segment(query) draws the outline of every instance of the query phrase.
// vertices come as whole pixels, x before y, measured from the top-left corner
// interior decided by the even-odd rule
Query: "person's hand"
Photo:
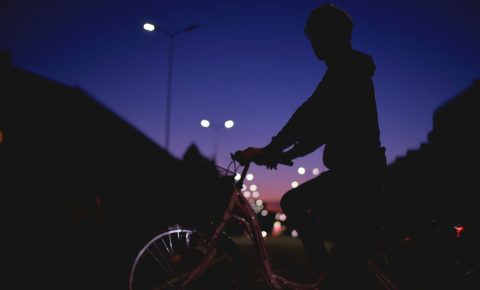
[[[280,152],[275,152],[271,150],[269,150],[265,148],[255,148],[249,147],[244,151],[246,155],[250,156],[250,160],[254,162],[255,164],[267,167],[267,169],[277,169],[278,162],[281,154]]]
[[[253,147],[249,147],[243,150],[235,152],[235,159],[240,162],[242,166],[250,162],[253,162],[258,165],[265,166],[269,169],[276,169],[278,162],[278,154],[274,154],[269,150],[265,150],[262,148]]]
[[[276,170],[279,163],[289,166],[293,165],[293,162],[285,155],[281,152],[270,150],[263,148],[249,147],[243,150],[239,151],[234,154],[234,159],[238,161],[243,166],[250,162],[254,162],[256,164],[261,166],[265,166],[268,170],[274,169]]]
[[[236,160],[243,166],[248,163],[253,161],[259,157],[260,156],[264,154],[262,148],[250,147],[246,148],[246,149],[235,152],[234,157],[235,155],[235,160]]]
[[[279,152],[274,152],[270,150],[266,150],[262,149],[262,154],[257,156],[253,161],[258,165],[262,165],[266,166],[266,168],[270,170],[275,169],[276,171],[278,165],[281,153]]]

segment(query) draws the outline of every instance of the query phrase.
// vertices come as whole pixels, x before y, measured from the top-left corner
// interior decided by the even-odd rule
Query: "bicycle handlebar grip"
[[[247,163],[249,163],[244,161],[246,160],[242,160],[241,156],[241,152],[243,152],[239,150],[234,153],[230,153],[231,159],[237,161],[243,166]]]

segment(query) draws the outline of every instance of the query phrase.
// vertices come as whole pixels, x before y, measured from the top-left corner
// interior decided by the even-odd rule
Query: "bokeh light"
[[[210,126],[210,122],[208,120],[204,119],[203,118],[200,123],[202,127],[207,128]]]

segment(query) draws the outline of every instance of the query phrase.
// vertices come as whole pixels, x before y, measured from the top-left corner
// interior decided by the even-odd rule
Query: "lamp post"
[[[223,128],[229,129],[233,127],[234,126],[234,122],[232,120],[228,120],[224,122],[223,126],[218,124],[211,124],[209,120],[203,119],[200,123],[202,127],[207,128],[212,128],[214,131],[214,149],[213,160],[216,161],[217,150],[218,146],[218,131]]]
[[[169,50],[168,65],[168,76],[167,87],[166,110],[166,117],[165,140],[165,148],[168,152],[169,147],[170,131],[171,107],[172,79],[173,79],[173,64],[174,46],[174,42],[176,35],[185,32],[191,31],[199,27],[199,24],[195,24],[191,25],[185,27],[174,31],[170,31],[161,27],[156,26],[151,23],[145,23],[143,26],[144,30],[151,32],[157,30],[162,32],[168,36],[170,40]]]

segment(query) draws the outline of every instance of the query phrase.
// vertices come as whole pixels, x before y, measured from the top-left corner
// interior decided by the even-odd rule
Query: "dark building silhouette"
[[[408,151],[406,155],[395,160],[388,168],[387,182],[388,190],[386,221],[393,223],[394,232],[408,238],[412,243],[405,242],[404,247],[393,250],[391,259],[402,282],[400,289],[479,289],[480,284],[478,266],[480,258],[480,215],[478,197],[480,190],[478,180],[480,157],[479,146],[480,120],[480,81],[477,80],[468,88],[438,108],[433,114],[433,128],[428,135],[428,140],[417,149]]]
[[[21,69],[13,67],[3,60],[1,70],[0,128],[2,132],[1,155],[5,179],[11,186],[7,187],[11,198],[17,199],[14,204],[25,206],[30,203],[31,207],[23,213],[29,215],[44,213],[46,208],[55,220],[54,214],[72,219],[80,219],[97,215],[99,207],[103,208],[103,218],[115,218],[111,214],[120,219],[122,215],[131,217],[131,212],[140,200],[153,200],[175,188],[174,182],[164,182],[179,175],[180,162],[139,131],[97,101],[80,88],[67,86]],[[68,212],[54,212],[60,209]],[[137,206],[148,206],[149,203]]]
[[[388,185],[393,195],[391,207],[396,209],[398,219],[411,220],[441,218],[462,223],[478,223],[480,219],[478,201],[480,190],[478,180],[480,157],[479,147],[480,119],[480,81],[476,79],[470,87],[437,109],[433,116],[433,129],[428,135],[428,141],[415,150],[409,150],[405,156],[399,158],[389,166]]]
[[[9,269],[6,276],[10,278],[17,289],[40,288],[59,289],[127,289],[128,269],[135,255],[142,245],[164,226],[169,225],[180,215],[188,215],[189,210],[202,205],[200,198],[189,209],[187,196],[193,192],[185,186],[185,177],[191,172],[185,169],[187,165],[196,170],[206,163],[192,145],[188,160],[176,159],[140,132],[79,88],[65,85],[11,65],[7,53],[2,53],[0,64],[0,174],[3,225],[2,244],[8,253],[5,262]],[[206,171],[203,167],[199,178],[205,177]]]

